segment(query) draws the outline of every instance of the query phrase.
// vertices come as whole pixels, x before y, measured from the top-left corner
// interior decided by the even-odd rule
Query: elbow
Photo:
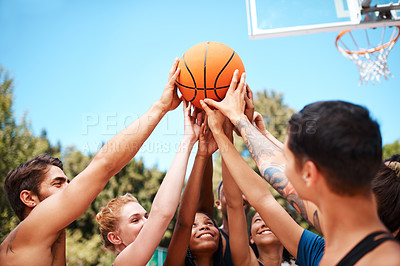
[[[95,169],[101,169],[102,173],[106,173],[106,175],[110,177],[117,173],[120,169],[117,169],[118,165],[118,164],[115,160],[111,159],[101,152],[99,152],[93,159],[91,163],[93,165],[97,168]]]
[[[165,223],[169,223],[172,219],[174,215],[175,211],[167,207],[161,207],[163,206],[158,207],[156,206],[152,206],[151,213],[157,217],[161,220],[167,222]]]

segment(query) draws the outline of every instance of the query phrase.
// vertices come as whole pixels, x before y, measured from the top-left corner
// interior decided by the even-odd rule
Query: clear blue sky
[[[358,86],[358,71],[354,64],[339,53],[333,45],[337,32],[259,40],[250,40],[248,36],[245,1],[214,0],[192,1],[176,1],[36,0],[0,0],[0,64],[7,68],[15,79],[15,101],[14,110],[19,120],[27,110],[35,134],[45,128],[52,143],[60,141],[63,147],[74,145],[84,153],[96,152],[101,144],[147,110],[153,102],[159,98],[166,83],[168,72],[175,57],[179,57],[191,46],[204,41],[219,41],[231,47],[242,57],[247,73],[247,81],[254,92],[267,88],[283,93],[285,103],[297,110],[314,101],[337,99],[349,101],[366,106],[381,125],[384,145],[400,139],[400,118],[398,114],[400,95],[400,44],[395,45],[389,56],[388,65],[394,77],[372,86]],[[181,107],[165,116],[137,156],[143,157],[147,167],[156,165],[163,171],[169,167],[183,132]]]

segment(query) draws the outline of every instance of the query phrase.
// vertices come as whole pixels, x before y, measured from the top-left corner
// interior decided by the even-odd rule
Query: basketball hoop
[[[389,27],[385,26],[386,27],[372,28],[361,30],[348,30],[340,32],[336,39],[335,44],[338,50],[346,57],[352,60],[358,68],[360,74],[359,85],[363,84],[364,80],[366,85],[370,80],[372,84],[375,84],[375,80],[380,82],[380,76],[388,80],[388,76],[393,76],[390,72],[387,66],[387,57],[389,53],[398,39],[400,34],[400,26],[393,26]],[[379,44],[371,44],[369,39],[379,39],[372,36],[375,35],[381,35]],[[393,29],[389,40],[385,39],[385,34],[387,29]],[[365,36],[361,36],[360,31],[365,32]],[[342,46],[339,46],[339,41]]]

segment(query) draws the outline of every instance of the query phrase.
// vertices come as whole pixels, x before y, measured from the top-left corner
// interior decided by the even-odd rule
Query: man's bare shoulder
[[[29,240],[27,235],[23,233],[24,226],[20,223],[6,238],[0,245],[0,265],[35,265],[36,263],[42,265],[51,265],[53,260],[52,249],[52,245],[50,245],[45,241],[37,241],[30,239]],[[43,263],[47,261],[49,263]]]

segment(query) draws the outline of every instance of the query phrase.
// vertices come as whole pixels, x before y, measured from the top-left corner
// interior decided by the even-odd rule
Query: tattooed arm
[[[238,75],[235,73],[230,87],[223,101],[217,102],[207,99],[204,101],[208,104],[220,110],[224,115],[230,119],[242,136],[251,155],[258,167],[263,178],[283,197],[307,220],[321,233],[320,223],[316,206],[310,202],[304,201],[298,197],[297,193],[294,188],[285,175],[284,169],[286,162],[282,149],[283,144],[279,143],[275,138],[268,138],[268,132],[264,129],[266,135],[263,135],[258,128],[253,125],[244,114],[244,106],[245,76],[243,75],[238,86]],[[256,114],[255,119],[259,119]]]

